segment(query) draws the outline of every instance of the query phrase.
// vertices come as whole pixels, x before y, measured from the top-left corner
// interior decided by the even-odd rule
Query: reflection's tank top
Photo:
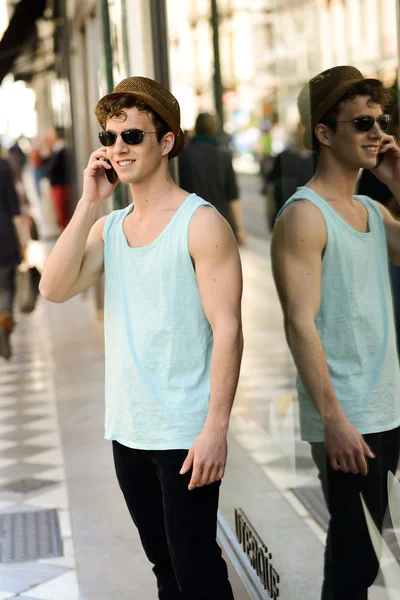
[[[153,450],[188,449],[202,429],[207,415],[210,391],[210,363],[212,347],[212,331],[203,309],[196,277],[188,248],[188,236],[191,219],[200,206],[212,206],[192,193],[179,208],[169,223],[153,243],[144,247],[135,248],[129,247],[123,228],[123,222],[134,206],[112,212],[105,223],[103,236],[105,247],[105,339],[106,361],[106,402],[105,437],[132,448]]]
[[[357,232],[325,201],[308,187],[300,187],[286,203],[278,215],[293,201],[308,200],[320,211],[326,224],[327,243],[322,263],[322,286],[320,307],[315,321],[325,352],[334,389],[348,419],[362,434],[380,432],[392,429],[400,425],[400,375],[395,332],[393,306],[390,281],[386,235],[380,210],[368,196],[354,196],[368,211],[369,233]],[[300,407],[300,420],[302,439],[311,442],[323,441],[323,428],[320,416],[302,382],[298,376],[297,388]]]

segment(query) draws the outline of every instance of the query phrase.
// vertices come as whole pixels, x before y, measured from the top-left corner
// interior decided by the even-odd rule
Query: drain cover
[[[49,510],[31,511],[8,513],[0,513],[0,563],[4,563],[21,562],[63,556],[63,551],[57,512],[54,508]]]
[[[329,521],[329,515],[320,484],[317,485],[301,486],[292,489],[293,492],[315,520],[327,532]]]

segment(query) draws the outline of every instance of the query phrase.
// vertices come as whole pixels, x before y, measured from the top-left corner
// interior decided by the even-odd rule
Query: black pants
[[[132,518],[138,529],[144,550],[150,562],[154,565],[153,570],[157,579],[159,600],[233,600],[233,593],[228,579],[227,568],[216,540],[217,516],[220,481],[215,483],[189,491],[188,486],[191,474],[180,475],[179,472],[188,452],[187,450],[143,451],[131,449],[113,441],[114,462],[119,483]]]
[[[330,514],[330,519],[325,552],[324,580],[321,600],[366,600],[368,596],[368,589],[373,583],[378,573],[379,563],[370,538],[360,496],[361,492],[372,517],[380,532],[388,503],[387,483],[389,470],[395,474],[399,457],[400,443],[400,427],[393,430],[381,433],[363,435],[364,439],[375,455],[374,459],[369,461],[369,470],[366,476],[356,475],[333,470],[328,460],[323,443],[312,443],[312,455],[317,466],[325,498]]]

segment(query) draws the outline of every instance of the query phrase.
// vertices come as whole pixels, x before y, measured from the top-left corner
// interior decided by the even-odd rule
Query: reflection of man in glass
[[[323,600],[365,600],[378,571],[378,562],[370,540],[360,499],[361,491],[376,524],[381,529],[387,502],[387,473],[396,471],[400,442],[400,373],[397,358],[393,309],[388,269],[388,259],[400,266],[400,225],[383,206],[365,196],[354,196],[354,188],[360,168],[372,169],[376,176],[388,186],[396,200],[400,203],[400,151],[393,137],[386,134],[388,120],[383,113],[388,93],[377,79],[365,79],[354,67],[335,67],[313,78],[301,91],[298,101],[301,120],[306,129],[305,145],[319,154],[316,174],[287,201],[275,225],[272,243],[272,256],[274,275],[285,317],[286,336],[299,372],[298,389],[302,438],[310,443],[331,516],[325,558],[325,575],[322,596]]]

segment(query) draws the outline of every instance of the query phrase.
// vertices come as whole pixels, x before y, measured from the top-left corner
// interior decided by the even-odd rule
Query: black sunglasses
[[[378,116],[377,118],[367,115],[360,116],[348,121],[336,121],[339,123],[353,123],[356,130],[360,132],[366,132],[371,130],[376,122],[382,131],[386,131],[388,128],[391,120],[391,116],[387,114]]]
[[[104,130],[99,133],[99,139],[102,145],[108,147],[114,145],[117,139],[118,135],[121,135],[122,140],[129,145],[137,145],[142,143],[145,135],[159,133],[155,131],[151,132],[145,132],[139,129],[128,129],[123,131],[118,134],[116,132],[109,130]]]

